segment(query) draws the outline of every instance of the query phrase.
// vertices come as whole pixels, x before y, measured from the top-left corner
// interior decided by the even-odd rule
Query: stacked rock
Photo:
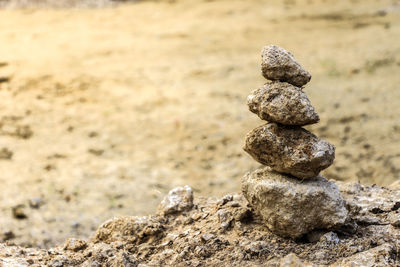
[[[336,185],[318,174],[332,164],[335,156],[335,147],[326,141],[305,130],[302,126],[319,122],[319,117],[302,88],[311,78],[310,73],[301,67],[291,53],[277,46],[265,46],[262,52],[262,71],[264,78],[271,80],[260,88],[253,91],[247,99],[249,109],[267,123],[256,128],[247,134],[244,148],[254,159],[267,167],[248,173],[243,177],[242,186],[243,193],[254,210],[260,214],[266,225],[272,232],[285,237],[297,238],[315,229],[331,229],[342,225],[346,220],[348,213],[343,199]]]

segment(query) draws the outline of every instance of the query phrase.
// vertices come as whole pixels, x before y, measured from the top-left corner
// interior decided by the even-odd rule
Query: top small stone
[[[311,78],[311,74],[300,65],[296,60],[292,54],[284,49],[274,45],[270,45],[264,47],[262,51],[262,70],[263,76],[267,79],[275,81],[276,80],[289,83],[295,86],[301,87],[309,82]]]

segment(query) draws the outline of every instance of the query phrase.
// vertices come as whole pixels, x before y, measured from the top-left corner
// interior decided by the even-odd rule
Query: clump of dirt
[[[229,265],[255,266],[259,265],[278,266],[288,266],[284,264],[316,264],[326,266],[345,266],[350,263],[354,264],[371,263],[375,266],[394,266],[399,263],[400,229],[398,225],[400,204],[393,200],[400,199],[400,190],[377,187],[363,186],[357,183],[338,183],[339,187],[347,203],[347,207],[351,215],[345,226],[330,232],[321,229],[296,240],[282,238],[270,232],[261,221],[260,217],[251,210],[243,196],[237,194],[227,195],[222,198],[209,198],[201,197],[195,198],[192,206],[190,197],[180,198],[174,190],[167,198],[175,198],[177,207],[184,201],[185,210],[178,207],[174,213],[166,213],[161,209],[156,215],[140,217],[134,216],[118,217],[104,223],[90,240],[68,239],[64,245],[47,250],[31,249],[4,246],[0,247],[0,262],[5,266],[13,266],[18,263],[22,266],[167,266],[214,266]],[[186,191],[180,190],[184,195],[192,192],[185,187]]]

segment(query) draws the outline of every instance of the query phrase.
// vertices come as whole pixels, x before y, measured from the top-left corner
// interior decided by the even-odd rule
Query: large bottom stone
[[[344,224],[348,214],[345,204],[337,186],[320,175],[312,179],[302,181],[273,171],[268,167],[246,174],[243,178],[242,185],[243,194],[255,211],[261,215],[264,220],[267,227],[274,233],[284,237],[297,238],[315,229],[331,229]]]

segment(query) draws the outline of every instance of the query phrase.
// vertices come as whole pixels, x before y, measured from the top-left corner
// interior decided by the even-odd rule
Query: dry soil
[[[87,238],[105,220],[117,215],[144,215],[153,213],[163,194],[175,186],[187,184],[194,188],[196,195],[221,196],[230,192],[239,192],[241,175],[259,166],[242,149],[245,134],[262,123],[257,116],[247,110],[246,97],[250,91],[264,84],[260,68],[260,50],[266,44],[276,44],[292,52],[313,77],[305,89],[321,120],[319,124],[308,128],[337,146],[335,164],[323,173],[328,178],[372,184],[388,185],[398,180],[400,173],[400,89],[400,2],[387,0],[319,1],[226,0],[210,1],[181,0],[177,1],[147,1],[99,9],[2,9],[0,15],[0,240],[20,245],[47,247],[64,242],[67,237]]]

